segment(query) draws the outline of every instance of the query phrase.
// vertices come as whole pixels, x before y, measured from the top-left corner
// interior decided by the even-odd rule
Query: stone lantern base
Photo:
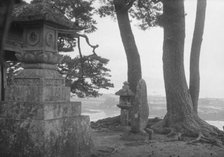
[[[119,104],[117,105],[121,110],[120,117],[121,125],[124,126],[128,126],[129,125],[130,117],[130,111],[131,105],[123,105]]]
[[[90,129],[90,120],[88,116],[81,116],[81,102],[70,102],[70,90],[67,86],[66,88],[64,80],[56,70],[52,69],[32,69],[32,67],[25,69],[13,79],[13,84],[6,89],[6,101],[0,103],[0,156],[3,157],[86,157],[90,155],[92,143]],[[46,68],[46,64],[41,66]]]
[[[17,102],[1,102],[1,110],[0,125],[1,129],[0,134],[0,156],[3,157],[85,157],[89,156],[92,143],[91,138],[89,124],[89,116],[80,116],[80,110],[81,104],[77,102],[70,103],[47,103]]]

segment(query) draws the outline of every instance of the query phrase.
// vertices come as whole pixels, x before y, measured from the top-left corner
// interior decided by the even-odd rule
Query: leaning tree
[[[158,6],[154,4],[153,0],[101,0],[101,6],[98,11],[101,17],[106,16],[111,16],[117,19],[118,24],[122,41],[126,55],[127,61],[128,77],[128,81],[130,85],[130,89],[135,93],[138,81],[142,78],[141,65],[140,56],[138,50],[132,30],[130,22],[130,17],[136,20],[140,21],[139,25],[141,29],[146,30],[149,26],[153,26],[156,25],[156,17],[158,13],[157,11],[159,10]]]
[[[122,41],[126,55],[127,59],[128,73],[128,81],[130,85],[130,89],[134,92],[136,91],[137,84],[139,80],[140,80],[142,76],[141,69],[141,63],[139,54],[135,40],[131,27],[130,22],[129,15],[129,11],[135,1],[136,0],[109,0],[107,1],[103,0],[104,4],[99,10],[99,12],[101,16],[110,15],[114,16],[114,14],[116,15],[119,28]]]
[[[223,136],[223,132],[199,118],[197,114],[194,112],[193,107],[192,100],[188,88],[185,75],[184,66],[184,51],[185,29],[185,19],[184,4],[184,0],[164,0],[163,3],[163,15],[161,18],[161,24],[164,29],[163,57],[163,65],[165,88],[166,94],[167,108],[167,112],[163,120],[152,127],[155,131],[162,132],[169,130],[172,132],[181,133],[178,135],[194,136],[200,137],[196,140],[202,140],[217,143],[218,136]]]

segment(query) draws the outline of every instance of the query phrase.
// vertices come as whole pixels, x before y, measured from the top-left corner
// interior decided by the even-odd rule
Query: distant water
[[[92,109],[88,111],[91,111],[89,112],[83,112],[82,115],[86,115],[90,116],[90,120],[92,121],[96,121],[100,119],[106,118],[107,116],[105,112],[101,110]]]
[[[221,130],[223,130],[224,122],[224,121],[207,121],[208,123],[215,126]]]
[[[93,121],[97,121],[97,120],[109,117],[104,111],[100,110],[94,110],[96,109],[92,110],[91,108],[91,112],[83,112],[82,115],[88,115],[90,116],[90,120]],[[207,121],[208,123],[215,126],[221,130],[223,130],[224,122],[224,121]],[[110,114],[111,118],[112,116],[116,116],[120,114],[119,112],[117,113],[116,113],[113,115],[111,116]]]
[[[119,112],[112,114],[109,115],[104,112],[103,110],[92,109],[88,111],[91,111],[89,112],[83,112],[82,115],[86,115],[90,116],[90,120],[92,121],[96,121],[100,119],[104,119],[104,118],[116,116],[120,114],[120,112]]]

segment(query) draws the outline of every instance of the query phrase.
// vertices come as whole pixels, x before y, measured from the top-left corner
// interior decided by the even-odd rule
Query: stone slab
[[[39,102],[58,101],[69,101],[70,99],[70,89],[69,87],[59,86],[8,86],[10,87],[6,87],[6,95],[5,100],[8,101],[17,101],[21,102],[22,101],[27,102],[25,101]]]
[[[0,118],[18,119],[18,120],[22,119],[26,119],[29,118],[35,120],[48,120],[66,117],[72,117],[81,115],[81,102],[47,102],[43,103],[27,102],[1,102],[0,105]]]
[[[51,79],[56,78],[60,78],[64,79],[63,78],[60,73],[56,70],[44,69],[25,69],[23,70],[18,74],[14,77],[16,78],[20,78],[24,79],[29,78],[53,78]]]
[[[14,84],[12,85],[17,86],[63,86],[65,85],[65,81],[63,77],[62,79],[60,78],[43,78],[45,79],[41,78],[14,78],[14,82],[13,82]]]
[[[134,104],[132,110],[131,131],[136,133],[139,132],[144,132],[144,130],[146,126],[148,121],[149,111],[148,103],[147,98],[147,89],[145,81],[142,79],[140,79],[137,86],[136,91]]]

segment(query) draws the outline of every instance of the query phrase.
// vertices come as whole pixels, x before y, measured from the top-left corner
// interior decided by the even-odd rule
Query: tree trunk
[[[185,135],[191,136],[195,136],[201,134],[210,137],[211,133],[216,135],[221,132],[215,127],[210,125],[204,121],[199,118],[197,114],[193,111],[193,107],[191,97],[187,86],[187,82],[185,76],[184,65],[183,61],[184,53],[185,25],[184,0],[166,0],[163,5],[164,9],[163,22],[164,32],[163,55],[163,65],[165,86],[167,106],[167,113],[163,120],[152,127],[156,131],[164,131],[167,127],[172,129]]]
[[[164,33],[163,56],[163,61],[164,77],[166,94],[167,104],[167,115],[170,123],[174,123],[183,121],[185,115],[192,114],[192,103],[191,98],[189,93],[185,76],[184,65],[183,61],[185,32],[185,20],[183,0],[171,0],[167,1],[164,1],[164,16],[165,20],[164,29]]]
[[[200,81],[199,64],[200,52],[202,40],[203,35],[205,18],[206,8],[206,0],[198,0],[197,3],[197,8],[195,24],[194,33],[192,43],[190,61],[190,80],[189,89],[193,104],[193,108],[196,113],[198,112],[198,103],[200,87]]]
[[[138,82],[141,78],[142,76],[141,70],[141,66],[140,57],[138,51],[132,31],[128,14],[128,8],[123,7],[118,4],[114,3],[117,17],[119,29],[126,55],[127,59],[128,71],[128,81],[130,85],[130,89],[135,93]]]

